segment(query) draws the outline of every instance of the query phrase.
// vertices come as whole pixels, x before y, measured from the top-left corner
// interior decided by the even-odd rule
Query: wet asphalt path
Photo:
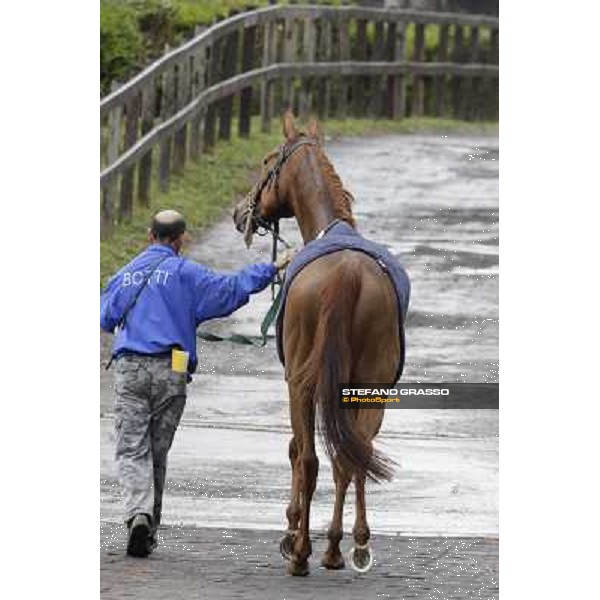
[[[498,382],[498,138],[430,135],[338,140],[327,145],[327,151],[343,182],[356,198],[354,212],[360,232],[387,245],[405,264],[413,284],[407,331],[406,381]],[[290,475],[286,452],[290,434],[286,388],[273,343],[262,349],[204,342],[201,346],[199,372],[189,389],[188,405],[170,455],[169,478],[164,505],[164,522],[175,526],[279,532],[284,527]],[[378,444],[401,465],[392,483],[368,487],[369,525],[376,534],[436,539],[496,539],[498,530],[498,411],[460,411],[388,410]],[[270,258],[270,241],[261,238],[249,252],[227,215],[188,250],[188,256],[220,270],[236,269],[248,262]],[[119,496],[113,461],[111,374],[101,373],[101,519],[107,532],[120,519]],[[266,291],[233,316],[205,326],[219,333],[236,332],[255,335],[271,301]],[[321,451],[321,468],[313,505],[311,527],[316,531],[325,531],[332,512],[333,487],[329,464]],[[345,529],[352,529],[354,496],[349,492],[345,514]],[[293,221],[282,223],[282,236],[300,243]],[[109,548],[110,540],[103,534],[103,547]]]

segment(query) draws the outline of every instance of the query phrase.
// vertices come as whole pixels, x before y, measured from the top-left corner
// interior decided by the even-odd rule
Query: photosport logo
[[[392,386],[374,383],[368,384],[362,384],[343,384],[339,386],[340,406],[345,409],[362,408],[438,409],[499,409],[499,383],[399,383]]]

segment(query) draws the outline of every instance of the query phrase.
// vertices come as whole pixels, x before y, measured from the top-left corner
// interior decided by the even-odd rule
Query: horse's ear
[[[284,137],[288,140],[292,140],[298,137],[298,131],[295,126],[294,121],[294,116],[290,108],[285,113],[283,119],[283,133]]]
[[[309,136],[321,141],[321,132],[318,124],[316,118],[311,118],[308,124],[307,129]]]

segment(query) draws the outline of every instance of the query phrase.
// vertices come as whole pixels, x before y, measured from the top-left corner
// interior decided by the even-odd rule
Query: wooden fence
[[[492,17],[407,10],[393,10],[353,7],[288,6],[273,6],[233,16],[209,28],[198,31],[192,40],[169,52],[123,86],[115,89],[101,101],[101,239],[109,239],[114,224],[132,218],[134,197],[141,206],[149,205],[152,181],[165,192],[172,174],[181,173],[189,160],[194,161],[213,146],[217,139],[231,139],[234,122],[239,136],[246,137],[251,134],[251,116],[259,114],[261,131],[269,131],[272,119],[289,106],[302,116],[315,112],[321,119],[369,116],[399,119],[409,116],[450,116],[467,120],[498,119],[498,19]]]

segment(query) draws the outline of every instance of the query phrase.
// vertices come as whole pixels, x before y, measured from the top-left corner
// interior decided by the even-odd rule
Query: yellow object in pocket
[[[173,348],[172,351],[172,371],[178,373],[187,373],[189,357],[189,352],[183,351]]]

